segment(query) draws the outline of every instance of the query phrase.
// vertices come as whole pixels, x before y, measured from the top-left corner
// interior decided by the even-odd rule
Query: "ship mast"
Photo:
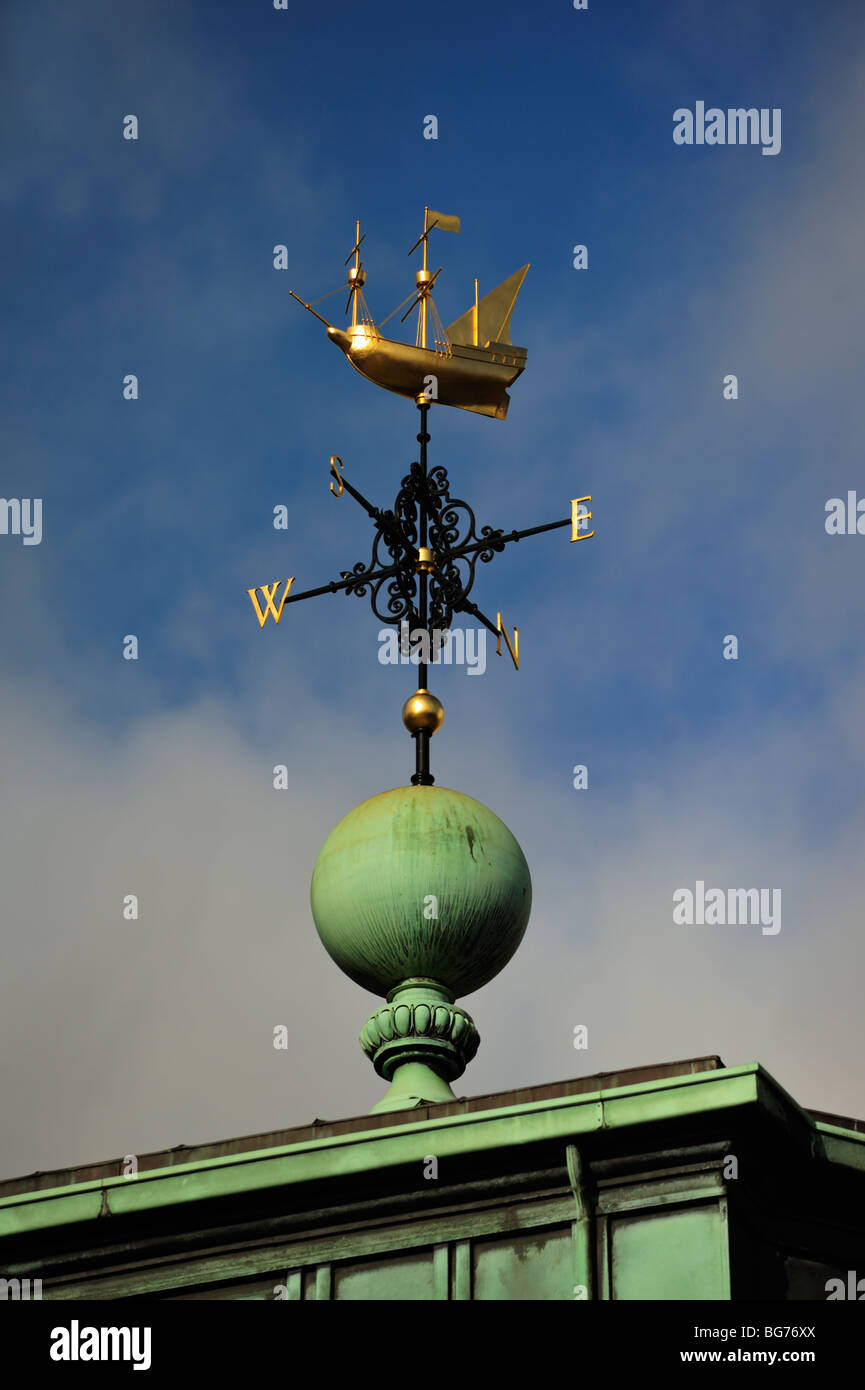
[[[425,206],[424,225],[424,231],[421,239],[422,243],[422,269],[415,274],[415,281],[420,297],[419,311],[420,319],[420,340],[419,347],[427,348],[427,297],[434,277],[429,273],[427,263],[427,252],[429,229],[428,223],[429,217],[429,208]]]
[[[426,285],[427,272],[428,217],[430,209],[425,206],[422,270],[420,276],[416,275],[416,283],[419,289],[422,284]],[[421,330],[421,348],[427,348],[427,296],[423,293],[420,304]]]
[[[351,326],[356,328],[358,321],[358,301],[366,276],[360,264],[360,246],[363,239],[360,234],[360,221],[356,219],[356,239],[355,244],[346,260],[346,264],[354,255],[354,265],[348,272],[348,281],[350,288],[350,298],[352,310],[352,317]]]
[[[441,272],[441,267],[434,274],[429,270],[427,264],[427,244],[429,233],[440,221],[436,215],[431,225],[429,221],[430,207],[424,207],[424,231],[409,251],[410,256],[422,243],[422,268],[414,273],[417,292],[416,297],[403,317],[403,321],[413,309],[415,304],[419,304],[419,312],[417,346],[425,349],[427,345],[427,327],[428,319],[427,300],[437,277]]]

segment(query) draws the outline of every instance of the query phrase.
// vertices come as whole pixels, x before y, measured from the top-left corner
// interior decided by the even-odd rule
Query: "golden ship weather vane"
[[[499,656],[503,637],[516,669],[519,665],[519,629],[514,627],[512,640],[498,612],[495,624],[470,598],[478,561],[489,563],[506,545],[543,532],[571,526],[571,542],[590,538],[595,532],[582,529],[592,519],[591,494],[571,499],[569,517],[521,530],[478,526],[470,504],[450,495],[448,473],[443,466],[428,467],[428,414],[431,404],[447,405],[504,420],[510,400],[507,391],[526,366],[527,351],[510,343],[510,321],[528,264],[479,300],[477,278],[473,306],[445,330],[431,295],[441,268],[432,274],[427,267],[428,238],[433,229],[460,232],[460,218],[425,209],[423,232],[408,254],[422,246],[422,267],[415,273],[415,290],[378,327],[370,314],[362,291],[367,278],[359,254],[364,237],[357,221],[354,245],[346,260],[347,282],[330,293],[349,290],[345,311],[352,321],[343,331],[330,323],[309,303],[289,293],[327,327],[328,334],[360,374],[383,388],[416,401],[420,414],[420,456],[403,478],[392,510],[376,508],[345,476],[342,458],[331,455],[329,490],[336,499],[347,493],[366,511],[375,529],[371,559],[340,572],[340,579],[299,593],[291,593],[294,577],[247,589],[261,629],[271,616],[278,625],[287,605],[338,591],[369,598],[376,618],[424,639],[420,651],[434,662],[457,613],[470,615],[496,637]],[[432,785],[428,742],[445,716],[441,702],[427,690],[428,660],[418,661],[419,687],[403,706],[403,721],[416,742],[414,785]],[[418,308],[415,344],[385,338],[380,330],[407,304],[401,322]]]
[[[334,326],[294,292],[288,293],[324,323],[329,336],[360,374],[386,389],[414,400],[426,392],[435,391],[431,400],[502,420],[506,417],[509,401],[507,391],[525,367],[527,350],[510,344],[510,319],[529,265],[523,267],[478,301],[478,283],[475,279],[475,304],[445,330],[441,322],[431,293],[442,268],[433,273],[427,267],[428,238],[434,228],[459,233],[461,219],[425,209],[424,231],[407,254],[422,246],[422,266],[415,274],[416,289],[377,327],[362,296],[366,275],[360,260],[360,222],[356,222],[356,239],[345,265],[354,257],[354,264],[348,271],[349,300],[345,311],[351,310],[351,323],[344,331]],[[418,307],[416,340],[413,346],[383,336],[380,330],[407,304],[401,323]]]

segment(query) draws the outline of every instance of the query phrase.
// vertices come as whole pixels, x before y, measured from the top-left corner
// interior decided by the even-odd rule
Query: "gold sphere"
[[[432,736],[440,727],[444,718],[444,709],[440,701],[425,689],[420,688],[405,702],[402,711],[403,723],[410,733],[428,730]]]

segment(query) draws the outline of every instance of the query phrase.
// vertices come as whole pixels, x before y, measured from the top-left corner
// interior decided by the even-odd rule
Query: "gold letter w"
[[[274,605],[273,600],[280,580],[274,581],[270,586],[262,585],[247,590],[256,612],[260,625],[263,629],[269,613],[273,615],[275,623],[279,623],[288,594],[294,581],[294,576],[285,580],[285,589],[277,609]],[[266,601],[263,613],[257,597],[257,591],[259,587]]]

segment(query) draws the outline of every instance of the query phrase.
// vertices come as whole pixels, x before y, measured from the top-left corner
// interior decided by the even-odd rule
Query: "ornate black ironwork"
[[[447,470],[442,466],[427,468],[427,423],[429,404],[421,400],[419,408],[421,414],[420,457],[403,479],[392,510],[382,511],[371,504],[332,464],[332,472],[340,485],[337,497],[345,490],[362,506],[376,528],[369,565],[359,561],[351,570],[341,571],[341,578],[316,589],[286,595],[284,605],[338,590],[370,599],[372,610],[381,623],[398,626],[407,620],[411,634],[426,633],[430,650],[436,650],[431,635],[449,630],[455,613],[468,613],[499,638],[500,628],[470,600],[477,563],[488,563],[509,544],[522,538],[573,524],[571,518],[509,533],[485,524],[478,532],[474,511],[465,500],[450,497]],[[412,783],[432,783],[428,755],[429,733],[416,733],[417,767]],[[428,664],[418,662],[419,687],[426,689]]]
[[[439,464],[428,472],[424,461],[412,463],[410,472],[404,476],[392,510],[382,511],[371,504],[340,474],[343,487],[364,507],[376,527],[370,563],[358,562],[351,570],[341,571],[341,582],[288,596],[286,604],[340,589],[347,593],[369,598],[373,613],[382,623],[397,626],[407,620],[412,630],[442,631],[450,628],[455,612],[470,612],[497,634],[498,628],[467,602],[475,581],[477,562],[488,563],[510,543],[524,536],[570,524],[570,518],[531,529],[506,533],[487,524],[478,529],[474,511],[466,500],[451,497],[447,469]],[[418,572],[418,551],[422,545],[434,553],[434,568]],[[422,404],[422,430],[418,436],[423,454],[429,437],[425,429],[428,406]],[[426,590],[426,614],[421,611],[424,586]]]

